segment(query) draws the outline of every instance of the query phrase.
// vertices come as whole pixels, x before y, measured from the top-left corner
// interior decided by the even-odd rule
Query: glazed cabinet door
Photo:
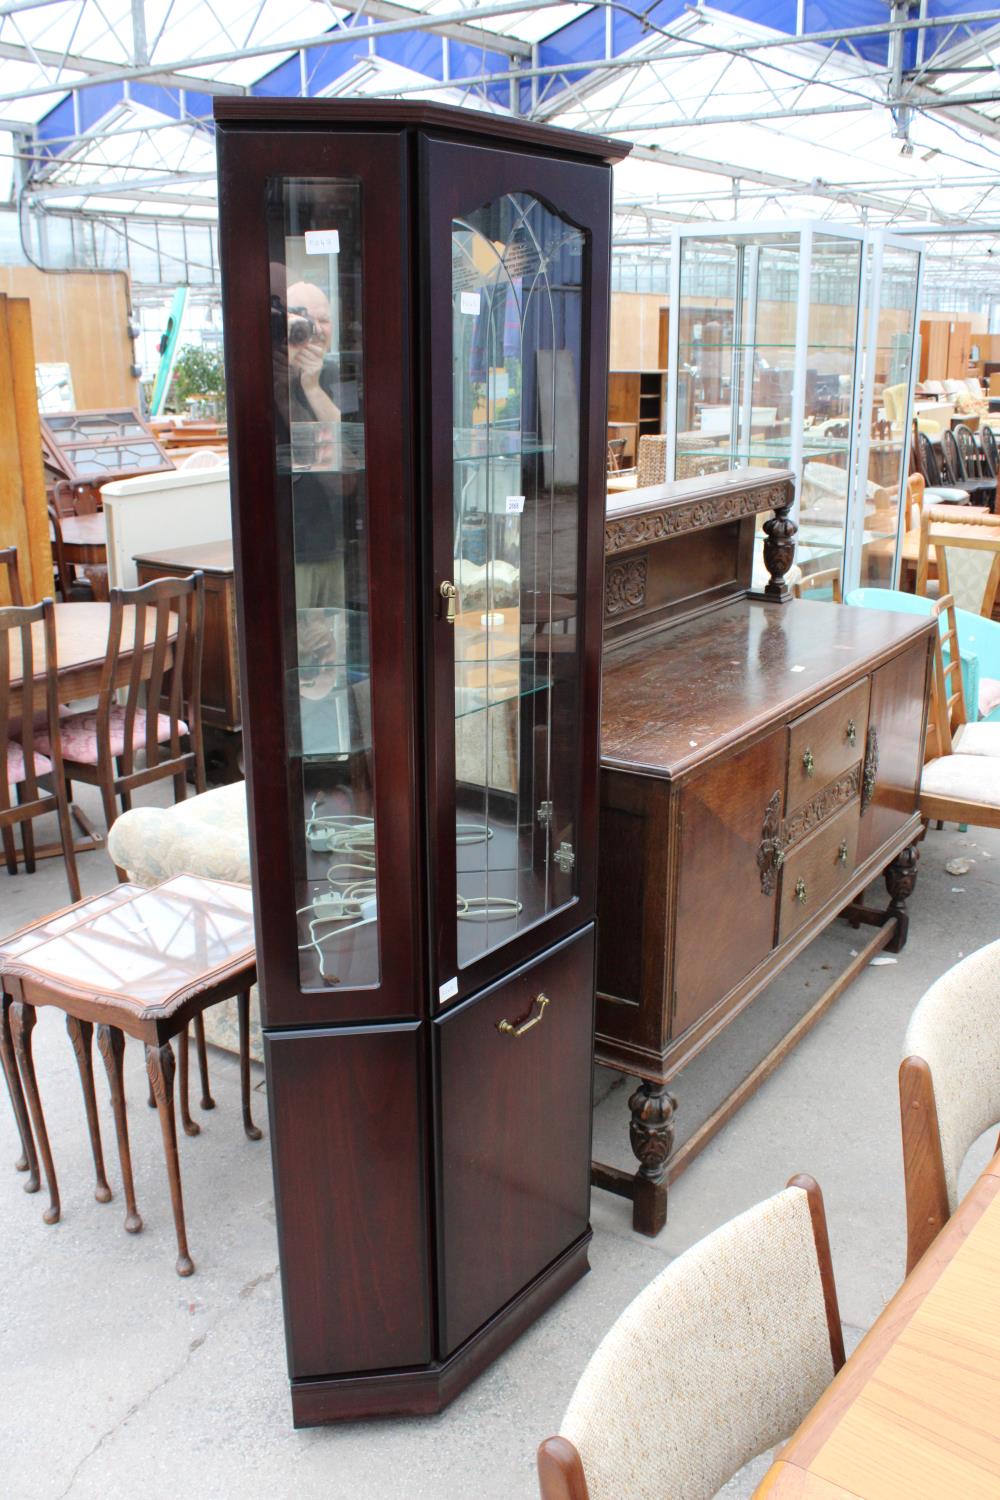
[[[429,810],[433,859],[435,997],[439,1005],[469,994],[592,918],[594,905],[605,419],[608,176],[603,168],[454,144],[424,137],[420,164],[428,392],[426,411],[431,572],[425,581],[429,634]]]
[[[921,769],[923,764],[929,685],[931,637],[927,634],[873,673],[862,780],[861,819],[857,855],[858,864],[869,858],[911,818],[917,810]]]
[[[476,998],[454,1008],[434,1023],[440,1093],[438,1198],[440,1223],[438,1269],[441,1355],[450,1354],[588,1230],[594,973],[594,930],[591,926]]]
[[[405,1017],[419,1012],[418,859],[420,810],[415,745],[412,503],[408,369],[399,352],[409,344],[407,162],[402,135],[297,131],[293,135],[220,124],[220,189],[225,205],[222,240],[235,518],[242,629],[241,648],[264,1021],[267,1026]]]

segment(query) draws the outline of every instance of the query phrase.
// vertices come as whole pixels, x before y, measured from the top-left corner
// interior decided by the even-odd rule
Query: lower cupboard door
[[[593,925],[504,980],[455,1008],[435,1023],[440,1096],[439,1219],[439,1296],[442,1355],[447,1355],[484,1324],[587,1230],[589,1214],[594,974],[594,930]]]

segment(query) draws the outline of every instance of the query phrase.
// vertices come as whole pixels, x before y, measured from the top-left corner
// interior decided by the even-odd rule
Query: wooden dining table
[[[105,602],[58,602],[54,604],[58,671],[58,698],[61,705],[97,696],[107,648],[112,606]],[[10,632],[10,717],[19,717],[22,711],[23,693],[23,668],[20,639],[16,632]],[[116,684],[121,687],[128,681],[132,658],[132,646],[135,628],[133,606],[126,606],[123,615],[122,644],[116,671]],[[44,625],[40,621],[32,627],[37,701],[39,687],[44,690],[45,674]],[[146,610],[144,641],[146,659],[142,675],[146,678],[151,670],[156,621],[155,610]]]
[[[68,515],[59,518],[66,563],[87,571],[95,596],[99,600],[106,600],[108,593],[107,560],[107,528],[106,521],[103,511],[90,514]]]
[[[764,1500],[984,1500],[1000,1497],[1000,1158],[997,1154],[771,1467],[754,1495]]]

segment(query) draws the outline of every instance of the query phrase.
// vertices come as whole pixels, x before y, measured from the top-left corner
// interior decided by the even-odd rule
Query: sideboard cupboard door
[[[593,925],[479,996],[455,1008],[434,1023],[439,1069],[439,1286],[442,1356],[448,1355],[588,1230],[594,971],[594,930]]]
[[[916,812],[924,753],[929,673],[932,660],[928,638],[924,637],[875,671],[873,676],[863,772],[862,809],[857,856],[859,864],[869,858]]]
[[[289,1370],[293,1379],[425,1364],[431,1356],[424,1144],[418,1078],[422,1041],[417,1024],[397,1027],[266,1033],[265,1040]]]
[[[426,136],[421,143],[421,248],[428,270],[422,281],[429,381],[426,409],[432,575],[429,581],[429,827],[434,859],[434,999],[441,1005],[466,997],[593,918],[595,899],[601,589],[585,587],[601,568],[606,457],[605,384],[609,177],[592,164],[456,144]]]
[[[685,783],[680,793],[680,824],[679,883],[675,916],[674,1001],[670,1035],[677,1037],[713,1007],[769,953],[774,943],[777,869],[769,864],[767,840],[779,836],[786,765],[786,732],[783,727],[743,751],[718,762]]]
[[[420,1005],[419,861],[415,688],[416,640],[409,367],[403,356],[410,336],[409,279],[399,269],[412,263],[404,134],[286,132],[241,123],[219,125],[221,232],[233,466],[234,534],[239,567],[241,648],[263,1020],[266,1027],[412,1018]]]

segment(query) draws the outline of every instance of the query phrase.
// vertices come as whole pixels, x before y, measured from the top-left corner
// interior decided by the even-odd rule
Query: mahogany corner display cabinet
[[[722,475],[698,476],[609,497],[607,518],[598,931],[615,935],[597,952],[596,1061],[641,1079],[630,1099],[630,1138],[638,1171],[594,1163],[593,1183],[632,1199],[634,1228],[655,1235],[666,1220],[668,1187],[883,946],[898,952],[908,935],[905,905],[916,881],[916,842],[923,832],[918,804],[936,623],[924,618],[794,596],[784,577],[792,562],[794,477],[789,471],[747,467]],[[804,1015],[675,1151],[672,1079],[838,915],[879,929]],[[890,898],[885,908],[863,905],[863,892],[883,871]],[[752,591],[755,537],[762,533],[767,583]]]
[[[225,99],[216,100],[230,443],[258,953],[288,1357],[295,1424],[440,1409],[587,1269],[591,1112],[611,169],[626,148],[613,142],[428,103]]]

